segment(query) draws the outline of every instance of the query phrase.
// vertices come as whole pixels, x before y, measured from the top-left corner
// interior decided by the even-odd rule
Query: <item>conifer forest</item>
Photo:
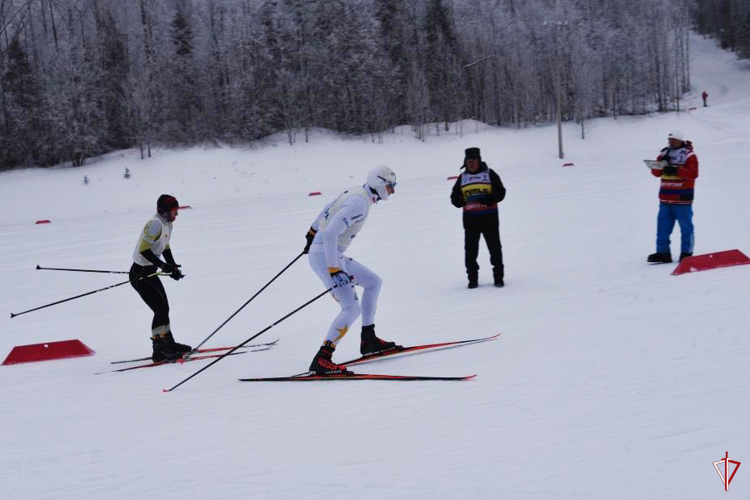
[[[690,89],[689,34],[693,31],[713,38],[740,57],[750,57],[750,3],[746,0],[0,0],[0,170],[67,163],[77,167],[93,156],[120,149],[137,148],[145,158],[153,148],[210,144],[242,144],[284,131],[291,142],[305,140],[312,127],[360,135],[376,140],[395,126],[410,125],[417,136],[450,131],[459,120],[472,119],[494,125],[520,127],[555,121],[559,109],[563,121],[577,122],[583,135],[588,118],[680,110],[682,95]]]

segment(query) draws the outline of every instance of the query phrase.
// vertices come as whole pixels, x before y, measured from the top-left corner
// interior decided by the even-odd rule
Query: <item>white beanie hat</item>
[[[670,139],[675,139],[684,142],[685,140],[684,134],[681,131],[673,130],[669,132],[668,137]]]

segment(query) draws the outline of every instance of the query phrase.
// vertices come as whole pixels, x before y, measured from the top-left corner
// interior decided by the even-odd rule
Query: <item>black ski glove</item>
[[[184,277],[184,276],[180,270],[181,265],[174,263],[166,262],[161,265],[161,268],[164,273],[169,274],[172,279],[178,280]]]
[[[311,227],[308,231],[305,237],[307,241],[303,251],[303,254],[308,254],[313,241],[317,232]]]
[[[180,267],[180,266],[174,263],[166,262],[162,262],[159,267],[161,267],[161,268],[164,273],[169,274],[173,273],[176,269]]]
[[[176,264],[174,270],[170,273],[170,277],[175,280],[177,281],[184,277],[184,276],[179,268],[180,266]]]
[[[332,279],[336,287],[342,287],[351,284],[351,278],[346,272],[339,268],[329,268],[329,272]]]
[[[668,165],[663,167],[662,172],[663,174],[670,175],[676,175],[678,169],[679,168],[671,165]]]

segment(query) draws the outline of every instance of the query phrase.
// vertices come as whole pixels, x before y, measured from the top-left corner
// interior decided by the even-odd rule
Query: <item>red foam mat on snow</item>
[[[694,272],[733,266],[750,264],[750,259],[745,254],[735,248],[734,250],[724,251],[701,255],[694,256],[685,258],[675,269],[671,274],[678,275]]]
[[[89,348],[79,340],[70,340],[20,346],[15,346],[2,364],[5,365],[61,359],[94,355],[94,351]]]

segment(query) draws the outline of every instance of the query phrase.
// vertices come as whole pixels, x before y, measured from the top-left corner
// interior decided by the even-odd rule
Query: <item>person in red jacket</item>
[[[684,134],[678,131],[671,131],[668,136],[669,146],[661,150],[656,160],[666,162],[666,166],[661,169],[652,169],[651,174],[662,179],[659,194],[660,206],[657,221],[656,253],[649,255],[647,261],[651,263],[671,263],[670,236],[677,220],[681,231],[681,248],[680,261],[692,255],[694,244],[694,233],[692,205],[694,194],[695,180],[698,176],[698,158],[694,152],[692,143],[684,139]]]

